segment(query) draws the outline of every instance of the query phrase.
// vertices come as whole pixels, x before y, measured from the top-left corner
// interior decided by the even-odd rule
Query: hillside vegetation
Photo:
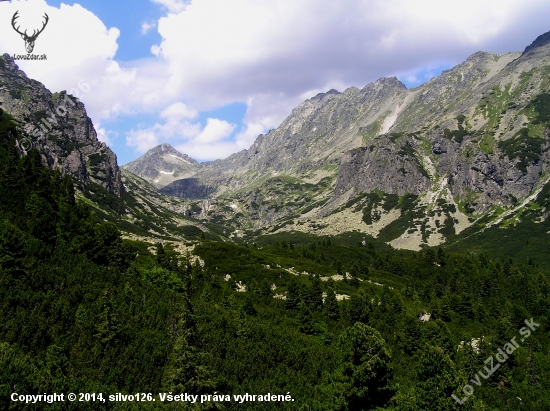
[[[84,201],[76,200],[72,180],[42,166],[39,153],[33,149],[21,157],[15,143],[18,136],[15,120],[0,112],[0,408],[18,410],[141,410],[172,409],[205,410],[500,410],[546,410],[550,408],[550,327],[550,283],[546,266],[527,264],[488,254],[455,253],[439,248],[428,248],[420,252],[398,251],[379,243],[352,241],[346,244],[339,238],[303,236],[300,242],[285,233],[259,238],[258,244],[210,241],[200,234],[187,253],[176,253],[177,242],[151,243],[123,240],[117,226],[98,217]],[[9,402],[11,393],[29,394],[81,392],[112,394],[152,393],[157,402],[77,402],[28,404]],[[159,393],[188,394],[257,395],[290,395],[294,401],[264,402],[208,401],[202,404],[161,403]],[[515,337],[531,318],[538,325],[490,378],[480,377],[488,359]],[[475,392],[460,406],[451,394],[462,400],[464,384],[471,384]],[[394,197],[384,200],[407,211],[411,207]]]

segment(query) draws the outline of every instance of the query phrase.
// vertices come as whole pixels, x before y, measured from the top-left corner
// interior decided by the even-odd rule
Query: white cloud
[[[110,147],[112,146],[112,142],[108,135],[108,133],[104,127],[103,129],[99,123],[95,125],[95,128],[97,135],[98,140],[105,143],[106,145]]]
[[[195,137],[201,133],[201,127],[199,123],[194,123],[175,117],[167,117],[163,124],[156,123],[153,127],[141,127],[136,130],[132,130],[127,134],[126,139],[127,145],[134,148],[138,153],[143,153],[157,145],[163,142],[168,142],[175,143],[184,140],[188,140]]]
[[[141,33],[145,35],[146,34],[152,29],[156,27],[156,22],[143,22],[141,28]]]
[[[145,127],[130,131],[126,137],[127,145],[134,148],[138,152],[142,153],[163,142],[168,142],[181,148],[183,152],[194,155],[198,159],[214,159],[213,154],[225,157],[241,147],[234,142],[222,141],[232,134],[236,126],[225,121],[215,118],[208,118],[204,128],[197,122],[189,122],[197,117],[197,111],[181,102],[177,102],[167,107],[159,114],[164,123],[157,123],[151,127]]]
[[[407,77],[406,75],[406,80],[410,83],[418,83],[421,81],[414,75],[408,75]]]
[[[135,148],[137,152],[143,153],[159,144],[159,139],[156,134],[154,129],[149,129],[145,130],[131,130],[126,137],[126,141],[128,146]]]
[[[208,146],[201,144],[197,144],[191,141],[186,143],[175,145],[175,148],[179,151],[188,155],[197,160],[202,161],[212,160],[225,158],[236,151],[237,148],[234,142],[221,142]]]
[[[222,100],[246,99],[258,93],[282,93],[292,94],[314,88],[324,88],[328,82],[339,81],[348,85],[362,85],[381,76],[407,69],[413,69],[431,60],[452,59],[459,61],[481,46],[485,47],[497,41],[500,34],[513,29],[517,15],[528,15],[541,6],[544,2],[535,0],[528,6],[524,2],[505,0],[480,2],[471,0],[449,0],[444,2],[433,0],[379,2],[364,0],[349,2],[336,2],[325,0],[304,0],[297,2],[270,0],[211,0],[194,2],[182,13],[165,17],[159,21],[159,32],[164,40],[155,50],[169,63],[171,76],[168,87],[195,98],[197,106],[217,104]]]
[[[205,127],[201,133],[192,140],[196,144],[205,144],[214,143],[224,139],[230,136],[234,129],[236,125],[231,124],[224,120],[220,120],[215,118],[208,118],[207,123]]]
[[[176,14],[181,12],[184,11],[187,6],[188,2],[183,0],[151,0],[155,3],[159,4],[163,6],[171,13],[176,13]]]
[[[192,119],[198,116],[198,112],[194,109],[189,107],[182,102],[178,102],[173,104],[164,110],[160,113],[160,117],[168,120],[168,122],[174,122],[178,121],[182,119]]]

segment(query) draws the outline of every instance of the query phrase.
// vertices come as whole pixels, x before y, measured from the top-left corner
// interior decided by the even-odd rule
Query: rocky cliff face
[[[200,167],[198,162],[185,154],[180,153],[169,144],[162,144],[150,150],[144,155],[136,160],[124,165],[123,168],[138,176],[143,178],[157,188],[163,187],[177,180],[188,178],[196,174]]]
[[[378,190],[388,193],[402,195],[409,193],[419,195],[427,191],[431,184],[431,178],[417,154],[417,146],[423,142],[410,135],[400,139],[398,136],[384,135],[368,147],[352,150],[342,156],[336,185],[334,191],[335,196],[343,195],[351,186],[358,193]]]
[[[398,107],[399,112],[388,136],[377,136],[365,143],[371,149],[359,158],[357,153],[344,155],[338,178],[336,196],[348,190],[367,191],[373,186],[388,193],[403,194],[403,190],[417,194],[426,188],[418,174],[402,168],[402,155],[387,151],[396,143],[418,163],[423,164],[432,181],[443,177],[453,198],[470,205],[477,213],[485,212],[495,206],[511,206],[534,190],[536,186],[545,182],[544,177],[549,171],[549,119],[546,113],[550,89],[550,44],[542,36],[522,53],[510,53],[499,55],[478,52],[465,62],[422,86],[404,93]],[[384,159],[391,167],[376,167]]]
[[[83,104],[76,98],[63,92],[53,94],[40,83],[27,77],[18,67],[9,55],[5,54],[0,57],[0,104],[2,109],[18,120],[22,132],[25,137],[18,143],[23,154],[33,146],[39,150],[45,163],[51,168],[59,169],[64,174],[68,174],[81,181],[97,183],[110,192],[120,196],[123,190],[120,171],[117,164],[116,155],[103,143],[98,141],[96,132]]]

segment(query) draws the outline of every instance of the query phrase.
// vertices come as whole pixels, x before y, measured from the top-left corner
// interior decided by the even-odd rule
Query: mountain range
[[[297,238],[301,235],[333,236],[348,233],[360,239],[377,239],[398,248],[417,250],[426,246],[457,243],[468,237],[471,242],[493,230],[516,229],[532,223],[543,233],[547,224],[550,107],[550,32],[540,36],[522,52],[498,54],[477,51],[465,61],[418,87],[409,89],[396,78],[382,78],[364,87],[321,93],[300,104],[279,127],[257,138],[251,147],[222,160],[200,163],[166,144],[154,148],[140,158],[119,169],[114,154],[99,141],[81,102],[63,92],[52,94],[39,83],[26,77],[6,54],[0,61],[0,100],[3,109],[20,122],[22,130],[32,134],[32,129],[23,125],[48,121],[54,126],[41,147],[44,162],[87,184],[96,184],[128,203],[128,196],[157,204],[154,209],[145,210],[158,218],[191,218],[188,223],[220,236],[253,240],[259,236],[283,234]],[[56,124],[49,120],[67,97],[76,103]],[[118,215],[127,222],[136,221],[134,212],[131,217]]]
[[[407,89],[397,78],[383,78],[360,89],[352,87],[341,93],[335,90],[319,94],[299,105],[279,127],[259,137],[251,147],[222,160],[195,164],[193,173],[182,179],[172,181],[160,190],[164,194],[191,199],[202,197],[207,201],[217,200],[202,217],[207,220],[232,222],[235,227],[261,229],[261,233],[284,232],[304,232],[326,235],[355,231],[386,240],[395,247],[415,249],[441,244],[472,226],[482,223],[490,226],[512,224],[534,201],[548,183],[548,110],[550,78],[550,33],[545,33],[522,52],[499,54],[477,52],[462,63],[417,88]],[[151,164],[151,156],[160,149],[156,148],[126,168]],[[546,210],[536,218],[546,220]]]

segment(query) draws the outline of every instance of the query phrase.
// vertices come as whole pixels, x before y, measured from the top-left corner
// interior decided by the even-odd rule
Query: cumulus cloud
[[[214,118],[208,118],[207,123],[205,127],[200,134],[193,139],[194,144],[204,144],[215,143],[226,138],[230,136],[236,126],[227,122],[227,121]]]
[[[202,161],[221,159],[228,157],[232,153],[236,152],[237,148],[234,142],[226,141],[228,142],[221,142],[207,146],[190,141],[183,144],[176,144],[174,147],[179,151],[188,155],[197,160]]]
[[[53,91],[67,90],[80,98],[86,105],[90,116],[97,121],[125,111],[132,98],[132,84],[136,79],[136,67],[124,69],[113,59],[118,47],[117,40],[120,34],[118,28],[107,28],[97,16],[77,4],[71,6],[63,4],[58,8],[47,5],[46,0],[28,0],[2,4],[2,13],[0,17],[0,49],[11,54],[25,54],[23,39],[11,28],[11,17],[18,10],[22,29],[28,28],[30,33],[36,27],[41,27],[41,19],[45,12],[49,17],[48,25],[36,40],[34,54],[47,54],[47,61],[17,61],[18,66],[31,78],[41,81],[48,88]],[[84,83],[88,84],[84,91],[80,86]]]
[[[176,102],[168,107],[160,113],[160,117],[168,120],[168,122],[176,122],[182,119],[192,119],[198,116],[197,110],[190,107],[181,102]]]
[[[185,10],[186,6],[187,8],[188,1],[180,0],[151,0],[155,3],[159,4],[163,6],[171,13],[179,13]]]
[[[159,116],[165,121],[162,123],[157,123],[151,127],[141,127],[136,130],[132,130],[127,134],[126,139],[127,145],[134,148],[138,152],[142,153],[163,142],[172,142],[183,139],[187,139],[199,135],[201,131],[201,126],[197,123],[192,123],[188,120],[195,118],[198,113],[193,109],[180,102],[176,102],[163,110]]]
[[[128,146],[136,148],[136,152],[143,153],[152,148],[156,146],[160,143],[159,137],[155,131],[155,127],[151,129],[139,130],[131,130],[126,137],[126,141]]]
[[[325,0],[304,0],[297,2],[270,0],[199,0],[189,5],[184,12],[160,19],[158,28],[163,40],[155,51],[169,63],[171,76],[168,87],[183,92],[197,100],[196,106],[215,104],[224,101],[238,99],[242,101],[259,93],[281,93],[295,95],[310,89],[326,87],[328,82],[340,81],[344,84],[364,85],[367,81],[404,70],[414,70],[430,61],[451,60],[459,61],[480,48],[495,49],[501,36],[512,31],[522,39],[505,45],[506,49],[523,47],[539,33],[528,26],[528,18],[543,9],[550,11],[548,3],[541,0],[534,0],[528,4],[515,0],[465,1],[449,0],[444,2],[433,0],[379,2],[370,0],[360,0],[352,2],[337,2]]]

